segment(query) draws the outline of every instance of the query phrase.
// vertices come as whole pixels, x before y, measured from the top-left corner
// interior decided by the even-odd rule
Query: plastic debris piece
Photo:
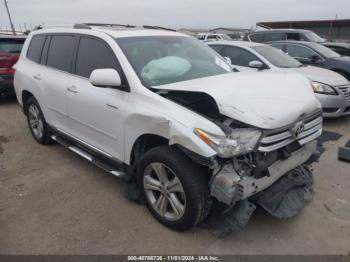
[[[293,170],[283,177],[270,187],[256,195],[254,198],[254,203],[262,207],[273,216],[281,219],[290,218],[298,214],[304,207],[307,203],[311,201],[313,194],[312,186],[314,181],[312,172],[307,167],[300,167]]]
[[[252,215],[256,208],[256,206],[252,203],[247,200],[244,200],[239,202],[227,212],[224,212],[227,210],[227,206],[219,203],[216,203],[207,221],[207,225],[210,232],[214,235],[218,237],[225,237],[232,233],[237,234],[245,228],[249,221]]]

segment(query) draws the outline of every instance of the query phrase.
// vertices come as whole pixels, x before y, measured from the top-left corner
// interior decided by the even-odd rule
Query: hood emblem
[[[301,122],[297,122],[291,130],[292,134],[293,137],[296,138],[300,136],[304,131],[305,130],[305,126],[304,122],[300,121]]]

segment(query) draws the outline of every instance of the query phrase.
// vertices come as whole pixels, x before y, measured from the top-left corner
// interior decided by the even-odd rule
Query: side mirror
[[[262,62],[258,61],[251,61],[250,63],[249,61],[249,66],[250,68],[263,69],[264,65]]]
[[[232,65],[232,62],[230,58],[228,57],[224,57],[225,60],[231,65]]]
[[[95,69],[97,70],[93,70],[90,76],[89,80],[91,84],[97,87],[120,87],[122,83],[121,84],[121,79],[119,73],[114,69]]]

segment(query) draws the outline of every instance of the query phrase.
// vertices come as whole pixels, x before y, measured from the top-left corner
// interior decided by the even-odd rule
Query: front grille
[[[350,84],[342,86],[340,86],[337,87],[343,94],[345,96],[346,100],[350,100]]]
[[[297,123],[290,126],[277,130],[265,131],[259,145],[258,150],[262,152],[270,152],[284,147],[296,141],[297,141],[301,146],[315,139],[321,135],[322,131],[322,121],[323,121],[321,112],[317,112],[317,113],[303,118],[297,121]],[[296,132],[295,128],[298,122],[299,123],[303,123],[304,127],[305,128],[297,130],[300,132]],[[298,126],[301,127],[301,124]]]

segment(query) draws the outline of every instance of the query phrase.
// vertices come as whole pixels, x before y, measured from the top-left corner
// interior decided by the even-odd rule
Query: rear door
[[[45,101],[47,104],[48,114],[47,121],[54,127],[61,131],[68,132],[67,95],[68,80],[71,71],[75,46],[77,37],[73,35],[58,34],[54,34],[47,37],[42,53],[41,59],[41,63],[45,65],[36,76],[37,80],[41,82],[43,86],[43,90],[45,97]]]
[[[113,157],[122,160],[124,143],[123,142],[123,124],[126,113],[125,110],[131,106],[128,103],[129,92],[126,87],[127,82],[119,63],[114,53],[108,44],[104,40],[88,36],[81,36],[76,55],[74,74],[69,81],[68,104],[69,124],[70,128],[69,132],[77,139],[84,144],[108,157]],[[126,89],[107,88],[95,87],[89,81],[90,74],[94,69],[111,68],[117,70],[121,76],[122,82]]]

